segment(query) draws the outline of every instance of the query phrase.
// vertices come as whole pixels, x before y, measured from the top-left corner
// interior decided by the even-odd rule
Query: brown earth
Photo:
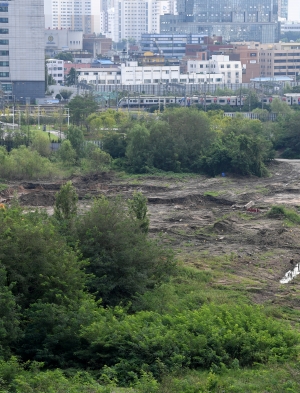
[[[136,189],[148,197],[148,207],[151,221],[150,236],[159,236],[163,243],[173,248],[183,261],[201,269],[214,270],[214,264],[228,273],[232,272],[231,278],[220,279],[216,284],[238,288],[240,282],[246,283],[246,289],[257,302],[281,303],[287,299],[292,306],[299,308],[300,290],[300,275],[288,284],[283,285],[278,282],[287,271],[300,261],[300,226],[288,224],[283,218],[272,219],[267,217],[266,213],[272,205],[286,205],[300,211],[300,161],[286,162],[275,161],[269,166],[270,177],[266,178],[229,176],[212,178],[201,176],[141,176],[137,178],[124,178],[112,173],[101,173],[87,177],[75,177],[71,180],[78,191],[80,209],[86,209],[91,205],[93,197],[102,195],[111,196],[122,195],[128,199]],[[29,209],[39,207],[45,208],[48,212],[52,213],[56,193],[64,182],[41,182],[9,182],[7,190],[0,192],[0,203],[11,203],[12,198],[17,197],[22,205]],[[250,213],[244,206],[251,201],[253,205]]]

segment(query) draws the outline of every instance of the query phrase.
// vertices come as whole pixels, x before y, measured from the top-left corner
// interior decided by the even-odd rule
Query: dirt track
[[[148,198],[151,223],[151,236],[160,236],[163,243],[173,248],[183,260],[202,269],[214,269],[209,261],[213,257],[231,255],[223,268],[234,273],[233,281],[220,280],[220,285],[238,286],[239,279],[249,281],[248,288],[252,293],[253,299],[259,302],[279,302],[290,294],[291,288],[298,293],[300,280],[299,276],[289,284],[280,286],[279,281],[292,266],[291,259],[294,264],[300,262],[300,226],[287,226],[283,219],[269,219],[265,214],[271,206],[280,204],[294,207],[300,211],[300,162],[296,161],[292,163],[275,161],[269,168],[271,176],[263,179],[254,177],[246,178],[231,176],[211,178],[203,176],[195,176],[182,178],[149,176],[136,179],[125,180],[114,175],[104,173],[89,177],[72,179],[80,200],[80,208],[85,209],[91,204],[92,197],[103,195],[112,196],[121,194],[126,198],[131,196],[134,190],[141,191]],[[11,182],[7,190],[0,194],[0,202],[9,203],[16,191],[21,204],[27,207],[45,207],[51,214],[56,194],[63,182]],[[243,207],[250,201],[254,202],[251,213]],[[298,295],[290,300],[292,305],[298,308]]]

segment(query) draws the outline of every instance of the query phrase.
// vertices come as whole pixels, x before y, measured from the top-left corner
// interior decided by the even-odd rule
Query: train
[[[167,106],[171,104],[178,104],[182,106],[202,105],[207,106],[213,104],[224,106],[228,105],[232,107],[238,107],[243,106],[247,96],[242,95],[232,96],[212,96],[208,95],[194,96],[153,96],[139,95],[141,96],[129,97],[124,97],[118,101],[118,108],[142,108],[146,109],[156,105]],[[285,95],[279,96],[274,95],[259,97],[259,101],[266,105],[270,105],[275,98],[279,98],[280,100],[285,102],[289,105],[300,105],[300,93],[286,93]]]

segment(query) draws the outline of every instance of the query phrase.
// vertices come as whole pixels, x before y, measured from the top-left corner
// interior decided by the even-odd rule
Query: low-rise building
[[[233,83],[238,84],[242,83],[242,67],[240,61],[230,61],[229,56],[225,55],[213,55],[211,59],[207,60],[197,60],[195,59],[187,61],[187,69],[190,75],[195,75],[200,74],[209,75],[209,78],[216,74],[224,76],[217,78],[219,82],[223,81],[223,83],[229,84]]]
[[[46,62],[47,69],[48,75],[51,75],[54,80],[55,80],[56,84],[62,84],[64,81],[64,62],[63,60],[55,59],[47,59]]]

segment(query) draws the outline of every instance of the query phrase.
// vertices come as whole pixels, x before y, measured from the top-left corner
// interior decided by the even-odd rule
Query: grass
[[[209,196],[216,197],[225,192],[223,191],[207,191],[202,195],[207,196]]]
[[[0,183],[0,192],[6,190],[8,187],[6,184]]]
[[[300,216],[295,210],[286,208],[287,207],[281,206],[272,206],[270,211],[266,215],[270,218],[282,218],[287,220],[288,221],[287,225],[289,223],[296,224],[300,224]]]
[[[192,392],[239,393],[296,393],[300,391],[300,369],[298,363],[283,364],[268,364],[251,368],[240,368],[237,361],[234,369],[228,370],[225,368],[213,368],[212,370],[204,372],[198,371],[192,371],[182,374],[169,376],[164,379],[160,391],[162,393],[188,393]]]

